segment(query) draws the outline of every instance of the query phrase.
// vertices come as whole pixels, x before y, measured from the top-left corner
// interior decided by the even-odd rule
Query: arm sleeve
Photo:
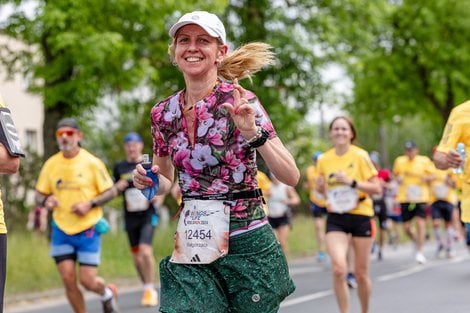
[[[401,175],[401,171],[399,161],[398,159],[399,158],[395,159],[393,167],[393,173],[395,176],[399,176]]]
[[[378,173],[375,167],[370,159],[368,155],[361,155],[360,160],[360,166],[362,175],[364,180],[368,180],[373,177],[378,175]]]
[[[49,169],[49,164],[47,161],[42,168],[39,175],[35,188],[38,191],[43,194],[49,195],[53,192],[48,175],[46,174],[49,172],[48,167]]]
[[[156,156],[160,157],[164,157],[169,156],[169,143],[161,129],[159,125],[160,121],[162,117],[162,113],[165,106],[165,102],[161,102],[154,106],[151,112],[151,128],[153,144],[153,151]]]
[[[107,171],[106,167],[102,161],[101,160],[97,160],[97,161],[94,166],[96,167],[94,168],[95,174],[95,183],[97,188],[98,194],[100,194],[113,186],[113,182],[110,176]]]
[[[438,146],[437,150],[441,152],[447,153],[448,152],[456,147],[458,142],[462,141],[460,137],[463,132],[463,128],[465,124],[460,124],[462,123],[455,124],[453,123],[451,118],[450,117],[445,127],[443,136]]]

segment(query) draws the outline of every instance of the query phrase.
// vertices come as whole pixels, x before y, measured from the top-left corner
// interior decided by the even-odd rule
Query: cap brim
[[[211,28],[200,21],[183,21],[175,24],[171,27],[169,31],[169,35],[173,38],[181,27],[188,25],[193,24],[197,25],[201,27],[212,37],[218,38],[221,36]]]

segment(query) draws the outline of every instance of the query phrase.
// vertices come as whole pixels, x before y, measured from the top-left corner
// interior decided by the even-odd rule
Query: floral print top
[[[233,104],[233,84],[220,81],[209,95],[195,104],[194,143],[190,142],[186,119],[183,114],[183,102],[184,90],[179,91],[165,100],[156,104],[151,110],[151,122],[153,141],[153,150],[156,156],[163,157],[170,156],[178,174],[179,184],[183,195],[198,195],[221,194],[249,190],[258,189],[256,177],[257,171],[255,149],[249,147],[244,138],[236,127],[227,109],[221,105],[226,102]],[[241,199],[232,202],[230,221],[251,221],[265,217],[260,198],[255,199]],[[255,116],[256,124],[262,127],[268,131],[270,139],[277,136],[269,117],[254,93],[247,91],[246,97],[256,111]]]

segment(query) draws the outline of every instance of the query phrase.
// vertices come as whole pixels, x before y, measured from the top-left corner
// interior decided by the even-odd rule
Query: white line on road
[[[323,271],[323,269],[322,268],[314,267],[305,267],[301,268],[293,268],[289,269],[290,276],[291,275],[297,275],[301,274],[314,273]]]
[[[280,307],[286,307],[299,304],[305,302],[314,300],[328,296],[333,295],[333,289],[328,289],[330,290],[326,290],[311,294],[299,297],[284,301],[281,303]]]
[[[384,282],[399,278],[423,271],[423,270],[442,265],[448,263],[457,263],[465,260],[469,257],[467,256],[458,256],[445,262],[439,261],[432,261],[425,265],[421,265],[417,266],[411,268],[396,272],[380,276],[377,277],[377,281],[380,282]]]

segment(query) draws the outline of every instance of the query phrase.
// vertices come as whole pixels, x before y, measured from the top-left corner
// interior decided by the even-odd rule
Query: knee
[[[94,285],[95,281],[94,277],[87,276],[85,277],[81,277],[80,280],[80,284],[87,290],[92,290],[94,289]]]
[[[334,265],[333,268],[333,275],[334,279],[345,279],[345,278],[347,274],[347,266],[339,265]]]
[[[140,246],[138,254],[140,257],[146,259],[153,258],[153,252],[151,246],[147,246],[141,245],[143,246]]]
[[[356,270],[355,273],[356,279],[359,285],[360,284],[366,284],[369,280],[369,276],[367,272],[365,271]]]
[[[63,275],[62,276],[62,280],[66,289],[70,289],[76,287],[76,280],[75,275],[71,274],[65,274]]]

